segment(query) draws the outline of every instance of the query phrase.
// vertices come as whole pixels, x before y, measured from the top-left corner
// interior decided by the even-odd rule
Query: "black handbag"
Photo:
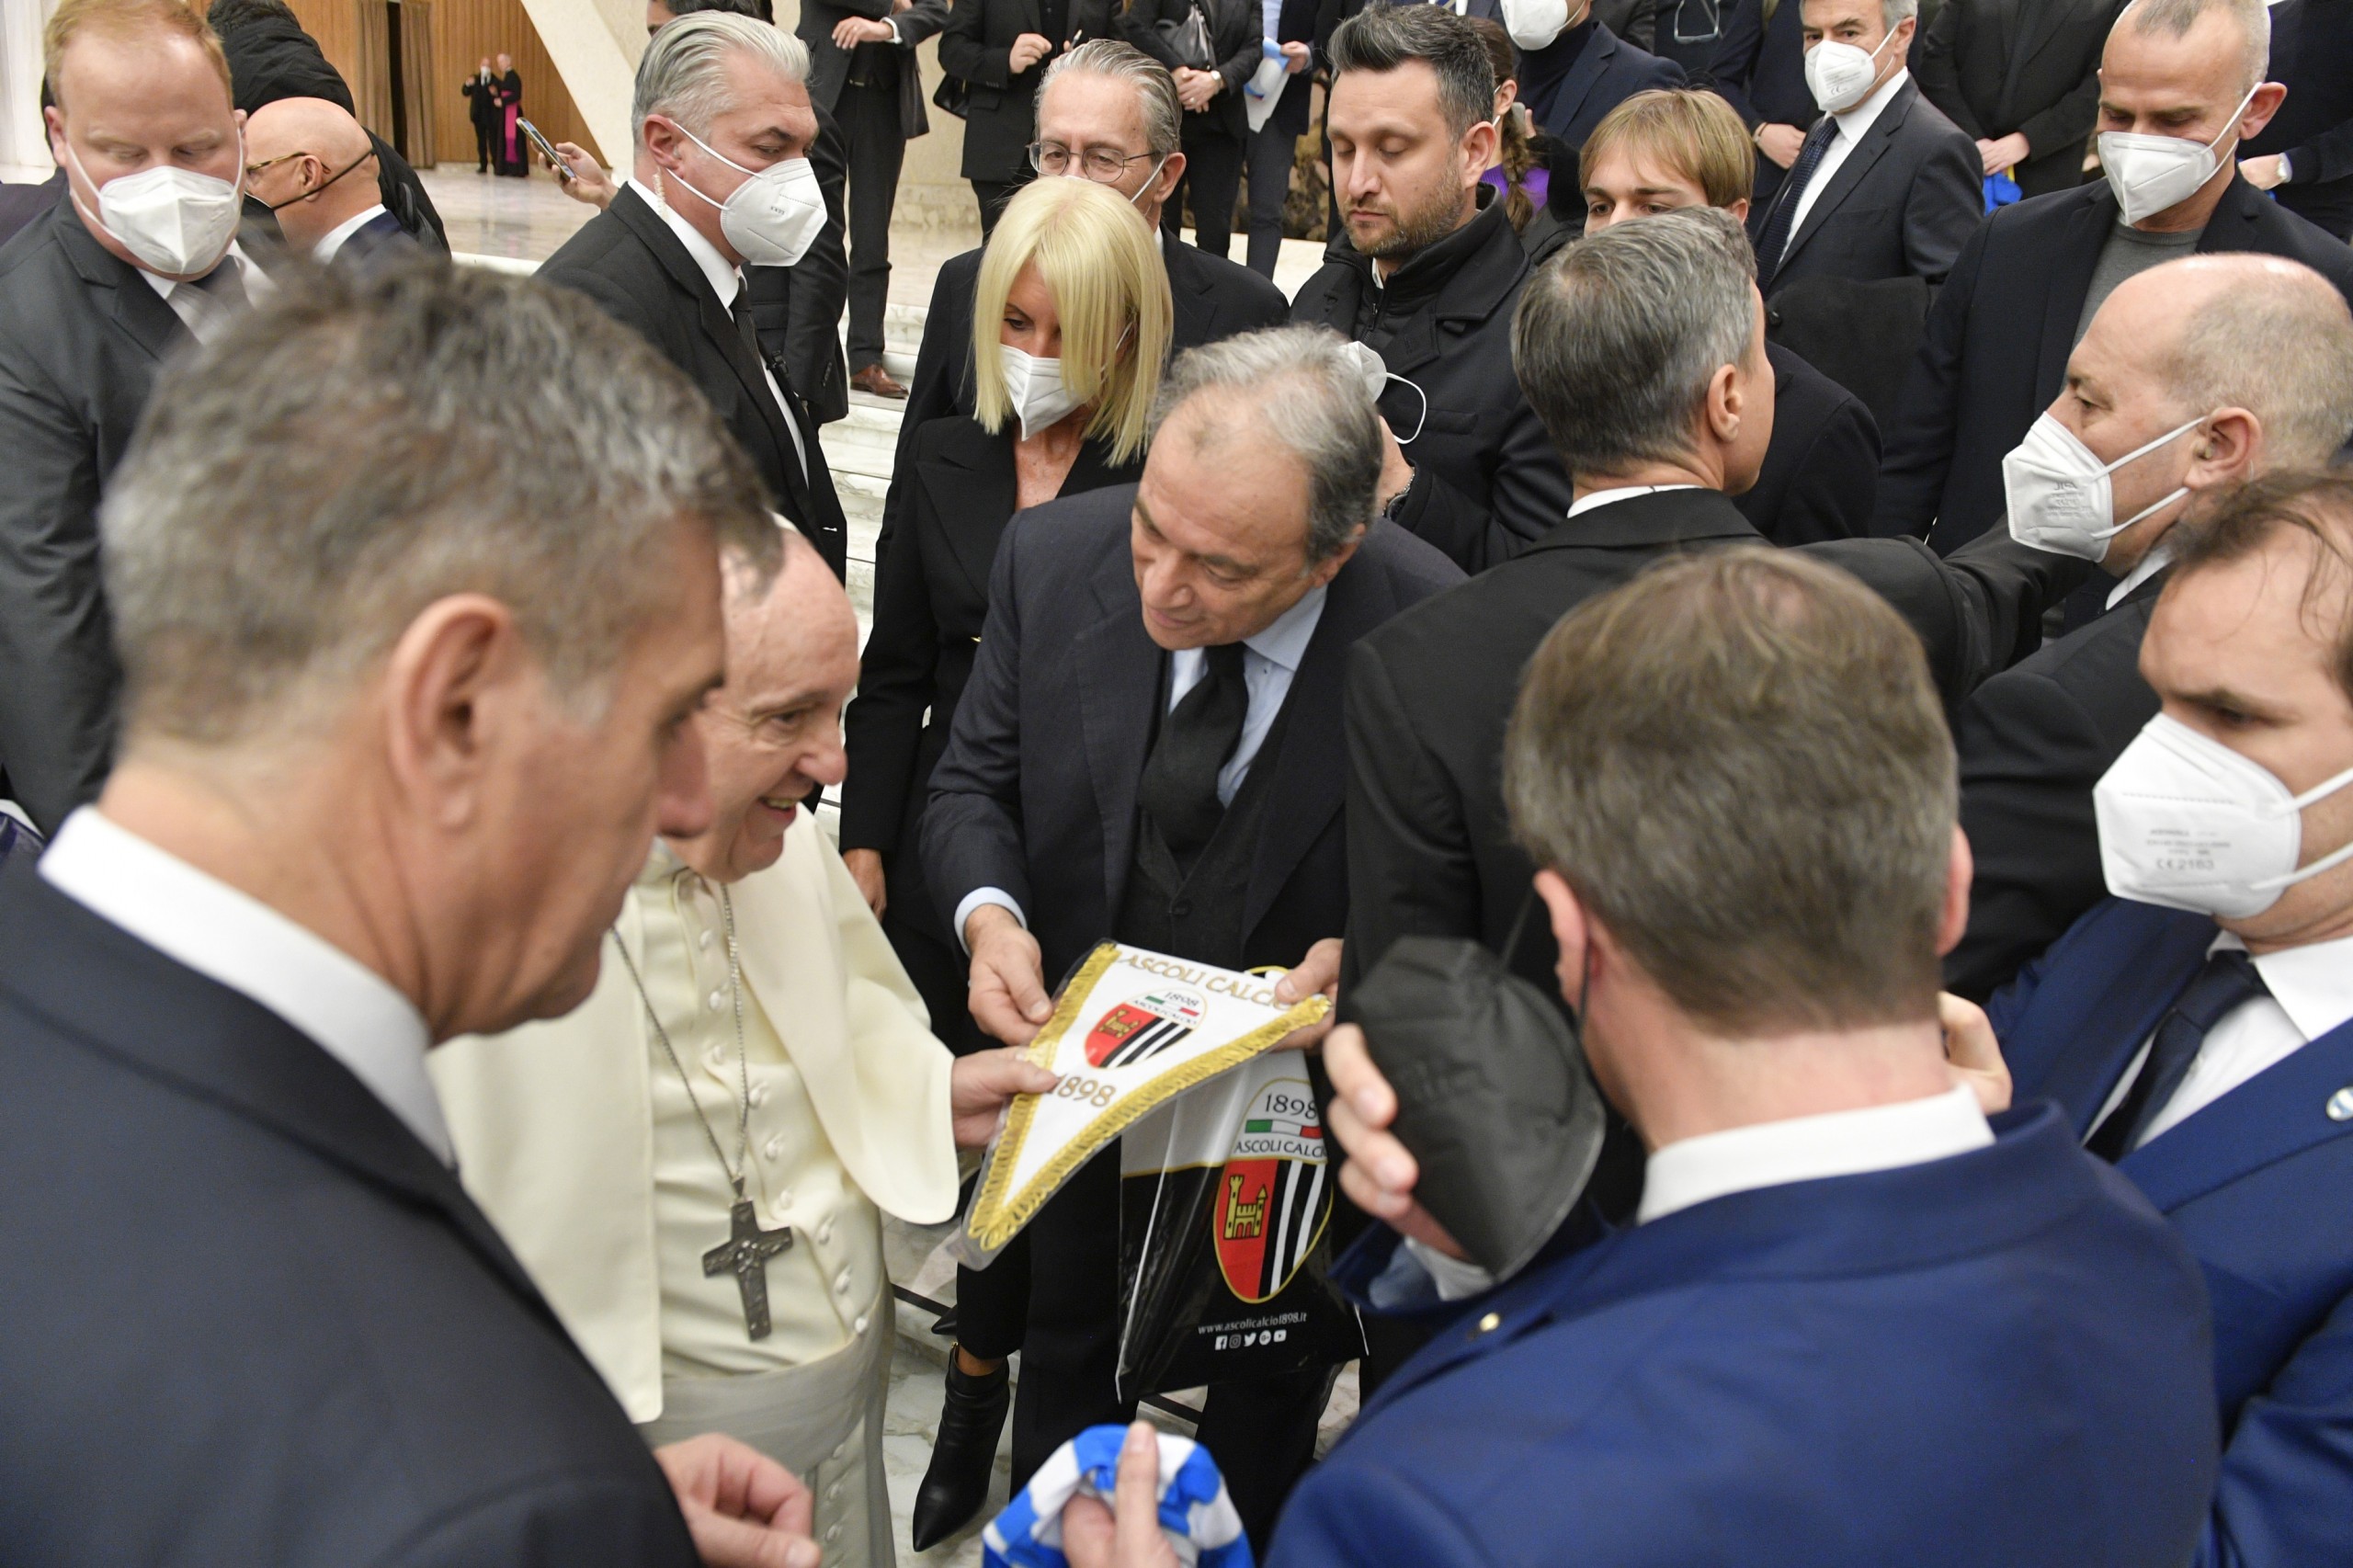
[[[1179,66],[1206,71],[1213,69],[1217,63],[1211,41],[1211,29],[1199,0],[1193,0],[1185,17],[1178,20],[1161,20],[1154,24],[1164,44],[1170,50]]]
[[[970,83],[965,79],[955,75],[943,74],[936,87],[931,99],[933,106],[961,120],[968,117],[970,96]]]

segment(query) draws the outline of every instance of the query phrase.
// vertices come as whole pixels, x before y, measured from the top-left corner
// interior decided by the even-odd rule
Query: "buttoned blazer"
[[[595,992],[578,1009],[560,1019],[449,1042],[428,1059],[468,1186],[634,1421],[650,1420],[662,1412],[660,1300],[654,1226],[651,1079],[659,1049],[629,970],[608,950]],[[954,1213],[960,1172],[948,1112],[950,1056],[930,1032],[924,1006],[821,827],[804,813],[787,832],[780,862],[731,885],[743,980],[780,1036],[827,1141],[858,1187],[881,1209],[917,1225],[944,1221]],[[644,922],[632,897],[617,926],[618,937],[643,971]]]
[[[2032,5],[2022,0],[1950,0],[1921,31],[1913,70],[1923,93],[1973,141],[2023,132],[2031,151],[2014,174],[2023,194],[2039,195],[2081,183],[2086,149],[2097,118],[2099,57],[2120,6],[2117,0],[2052,0]]]
[[[1135,487],[1118,485],[1053,501],[1016,517],[997,548],[987,621],[945,754],[934,772],[920,840],[925,869],[944,926],[967,892],[994,885],[1018,902],[1040,942],[1050,983],[1112,928],[1133,861],[1137,792],[1163,688],[1165,656],[1145,631],[1129,546]],[[1341,933],[1348,909],[1340,759],[1342,670],[1358,638],[1461,576],[1424,541],[1379,521],[1329,585],[1324,608],[1289,690],[1280,729],[1251,766],[1272,776],[1242,912],[1245,964],[1295,964],[1314,941]]]
[[[1921,96],[1916,81],[1903,83],[1847,157],[1832,171],[1792,233],[1768,289],[1770,296],[1806,278],[1826,278],[1859,283],[1908,276],[1940,284],[1984,216],[1982,162],[1971,139]],[[1804,198],[1785,181],[1770,201],[1757,203],[1749,219],[1751,236],[1763,236],[1779,207]]]
[[[2340,1438],[2353,1425],[2353,1251],[2344,1244],[2343,1220],[2353,1192],[2353,1022],[2320,1037],[2127,1154],[2115,1165],[2172,1224],[2202,1267],[2213,1313],[2213,1383],[2223,1440],[2222,1469],[2197,1562],[2259,1567],[2332,1561],[2353,1536],[2353,1485]],[[2201,967],[2218,927],[2206,916],[2110,898],[2093,908],[1988,1007],[2019,1098],[2050,1100],[2076,1138],[2085,1137],[2142,1045]]]
[[[847,524],[812,421],[782,370],[775,375],[787,406],[780,407],[756,357],[687,247],[634,188],[625,188],[538,269],[540,278],[584,292],[614,317],[636,330],[694,381],[753,462],[778,509],[807,535],[840,577],[847,569]],[[796,422],[808,458],[804,481],[785,419]]]
[[[1290,1499],[1267,1560],[1271,1568],[1564,1563],[1659,1565],[1736,1562],[1768,1568],[1895,1562],[1948,1568],[2143,1568],[2188,1557],[2215,1468],[2214,1420],[2200,1359],[2210,1346],[2198,1268],[2129,1184],[2086,1156],[2050,1110],[1998,1118],[1995,1145],[1921,1165],[1738,1191],[1616,1233],[1470,1302],[1381,1389]]]
[[[2115,197],[2103,181],[2018,202],[1995,211],[1972,233],[1928,312],[1926,332],[1892,418],[1881,422],[1883,450],[1873,532],[1924,538],[1943,553],[1987,528],[2004,514],[2000,465],[2058,393],[2099,256],[2119,214]],[[2311,266],[2353,300],[2353,247],[2325,233],[2234,176],[2194,247],[2198,254],[2245,252],[2282,256]]]
[[[0,1097],[0,1278],[7,1307],[0,1365],[9,1414],[0,1425],[0,1538],[12,1568],[80,1568],[101,1563],[279,1564],[288,1568],[496,1563],[535,1568],[688,1568],[699,1561],[664,1478],[611,1395],[454,1175],[347,1068],[276,1014],[164,956],[44,881],[28,855],[0,869],[0,1051],[9,1087]]]
[[[926,134],[930,126],[915,46],[940,31],[948,20],[949,0],[917,0],[905,10],[893,13],[890,0],[804,0],[795,31],[810,51],[811,62],[808,85],[813,99],[831,113],[847,79],[853,51],[842,50],[833,40],[833,28],[849,17],[894,21],[898,29],[900,134],[909,140]]]

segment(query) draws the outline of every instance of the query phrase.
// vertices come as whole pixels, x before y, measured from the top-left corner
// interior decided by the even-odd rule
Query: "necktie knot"
[[[1217,787],[1223,767],[1239,744],[1249,710],[1242,643],[1204,648],[1204,669],[1199,680],[1164,717],[1140,783],[1140,803],[1181,868],[1188,870],[1215,833],[1225,810]]]
[[[2236,1008],[2267,990],[2259,972],[2245,949],[2222,949],[2211,953],[2200,970],[2169,1008],[2152,1037],[2142,1069],[2118,1104],[2087,1140],[2086,1147],[2105,1159],[2117,1160],[2137,1146],[2152,1123],[2178,1091],[2210,1031]]]

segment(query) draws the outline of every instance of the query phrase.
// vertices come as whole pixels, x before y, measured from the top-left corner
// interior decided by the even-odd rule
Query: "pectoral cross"
[[[771,1331],[765,1269],[767,1261],[790,1248],[794,1239],[789,1226],[767,1232],[760,1228],[752,1200],[744,1198],[731,1205],[731,1235],[728,1241],[703,1255],[702,1265],[707,1278],[732,1272],[736,1278],[749,1336],[755,1341],[767,1337]]]

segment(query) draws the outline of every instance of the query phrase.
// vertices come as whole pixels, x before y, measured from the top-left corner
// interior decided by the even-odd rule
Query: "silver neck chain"
[[[700,1102],[681,1058],[657,1014],[642,976],[616,926],[612,937],[643,1005],[647,1017],[679,1078],[707,1141],[739,1199],[745,1196],[745,1180],[748,1174],[748,1116],[750,1106],[747,1052],[745,1049],[739,955],[730,894],[723,885],[718,889],[722,912],[739,1070],[740,1097],[736,1098],[738,1146],[735,1161],[730,1162]]]

